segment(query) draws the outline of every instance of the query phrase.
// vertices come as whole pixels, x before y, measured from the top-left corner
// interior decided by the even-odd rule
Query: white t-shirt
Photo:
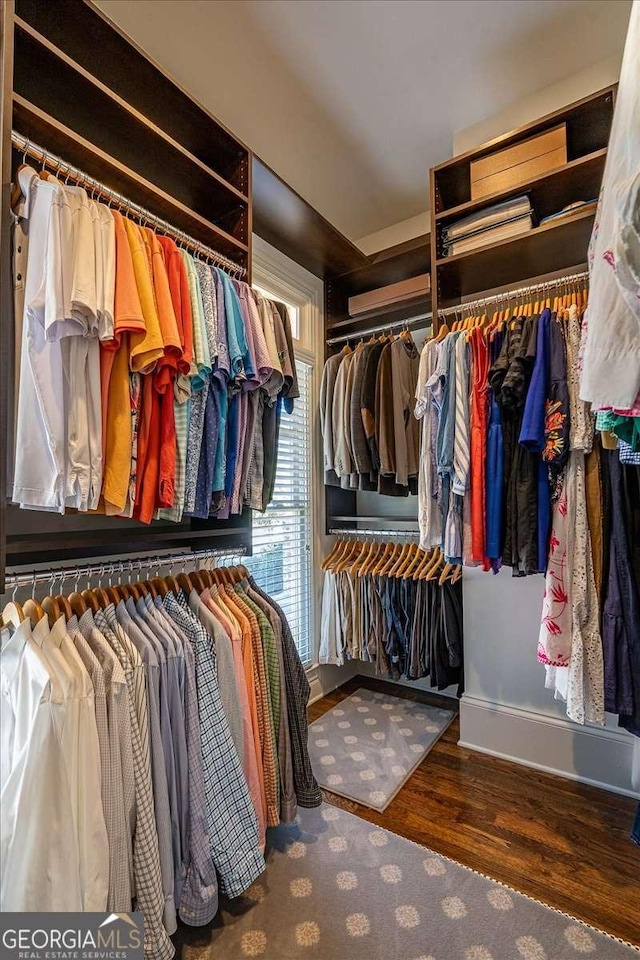
[[[65,205],[62,187],[56,181],[40,180],[34,170],[29,187],[29,196],[23,212],[28,221],[29,245],[26,269],[24,296],[23,334],[20,363],[20,386],[18,402],[13,498],[21,506],[62,512],[64,504],[64,454],[66,443],[61,345],[57,337],[48,337],[65,318],[61,239]]]

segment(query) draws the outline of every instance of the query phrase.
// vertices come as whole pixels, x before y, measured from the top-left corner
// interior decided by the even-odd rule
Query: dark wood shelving
[[[345,319],[327,325],[327,332],[334,331],[355,325],[362,325],[366,322],[387,320],[391,323],[397,323],[404,319],[410,320],[415,315],[430,312],[431,308],[431,297],[422,295],[417,297],[409,298],[403,301],[379,307]]]
[[[134,170],[127,166],[34,105],[18,94],[13,95],[14,125],[19,132],[44,146],[50,147],[52,151],[129,198],[156,213],[204,244],[233,259],[245,262],[248,246],[204,218],[173,196],[143,177]]]
[[[19,17],[134,108],[164,131],[245,195],[249,194],[250,171],[250,152],[223,124],[181,87],[179,83],[134,43],[95,6],[80,0],[56,0],[55,4],[36,0],[16,0],[16,12]]]
[[[6,265],[0,290],[2,305],[0,312],[0,459],[5,461],[13,407],[13,340],[10,221],[6,206],[13,174],[22,154],[11,146],[12,128],[66,162],[220,254],[245,267],[248,281],[251,277],[252,199],[252,153],[232,133],[116,28],[92,3],[76,0],[43,3],[38,0],[3,0],[0,9],[2,172],[1,262]],[[16,565],[214,545],[251,548],[251,511],[228,520],[185,518],[179,525],[157,520],[148,526],[133,520],[90,514],[56,514],[24,510],[6,502],[5,490],[0,492],[0,593],[3,586],[5,564]]]
[[[435,264],[440,285],[439,306],[447,306],[461,298],[491,288],[521,281],[585,263],[596,210],[591,206],[586,210],[579,210],[559,221],[552,221],[520,235],[458,255],[439,259]]]
[[[24,33],[67,67],[74,71],[84,80],[94,86],[99,93],[108,97],[125,113],[169,146],[192,164],[203,174],[227,190],[239,201],[248,203],[248,196],[198,158],[169,134],[103,83],[81,65],[76,62],[37,31],[21,18],[16,17],[15,24],[18,33]]]
[[[561,123],[567,123],[567,157],[572,161],[596,152],[607,146],[613,113],[616,84],[604,89],[483,144],[434,167],[436,190],[432,199],[434,216],[470,201],[470,166],[471,162],[528,139]]]
[[[592,204],[568,213],[560,219],[539,223],[544,219],[558,213],[571,203],[597,200],[606,163],[607,149],[617,86],[614,84],[525,125],[506,133],[434,167],[430,170],[431,218],[432,304],[435,317],[442,307],[517,284],[585,265],[596,209]],[[471,165],[475,161],[549,131],[563,123],[566,129],[567,162],[519,184],[475,200],[471,198]],[[443,229],[454,222],[500,202],[525,194],[529,197],[536,226],[530,231],[449,257],[443,256]]]
[[[25,32],[18,30],[15,37],[16,63],[14,74],[15,91],[30,102],[130,168],[134,169],[147,180],[171,195],[198,214],[242,242],[247,242],[247,201],[218,177],[212,177],[169,141],[158,135],[154,127],[141,123],[139,117],[126,109],[107,92],[56,55]],[[100,125],[95,124],[96,115],[100,116]]]
[[[605,165],[607,150],[602,148],[508,190],[486,196],[480,199],[464,203],[436,214],[435,218],[439,225],[446,225],[483,209],[493,204],[526,194],[530,196],[533,208],[538,218],[547,216],[574,201],[596,199]]]

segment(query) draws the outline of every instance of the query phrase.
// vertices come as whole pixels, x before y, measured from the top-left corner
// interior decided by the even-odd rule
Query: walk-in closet
[[[0,11],[0,453],[6,475],[0,498],[0,952],[8,960],[572,960],[632,960],[640,946],[640,0],[136,0],[3,0]]]

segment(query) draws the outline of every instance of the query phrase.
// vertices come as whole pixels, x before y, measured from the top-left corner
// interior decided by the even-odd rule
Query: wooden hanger
[[[451,578],[451,583],[455,583],[462,577],[463,569],[461,564],[456,564],[453,574]]]
[[[446,562],[438,581],[439,585],[442,586],[449,579],[451,572],[454,568],[454,563]]]
[[[153,587],[161,597],[165,597],[170,591],[169,586],[164,578],[158,576],[153,578],[149,582],[150,587]]]
[[[41,605],[48,618],[50,627],[52,627],[62,615],[62,612],[56,598],[49,596],[43,598]]]
[[[70,595],[68,599],[69,604],[72,610],[77,616],[79,619],[89,608],[87,602],[82,594],[74,590]]]
[[[183,571],[184,572],[179,573],[176,579],[177,579],[178,583],[184,592],[189,595],[193,589],[193,584],[191,578],[189,574]]]
[[[101,604],[98,598],[98,590],[86,589],[82,593],[82,597],[95,615],[101,608]],[[105,591],[99,591],[102,593]]]
[[[435,342],[440,342],[450,333],[448,325],[445,322],[440,326],[437,334],[435,338]]]
[[[419,566],[423,558],[424,552],[417,544],[413,544],[414,549],[412,557],[400,575],[403,580],[407,580],[412,579],[415,571]]]

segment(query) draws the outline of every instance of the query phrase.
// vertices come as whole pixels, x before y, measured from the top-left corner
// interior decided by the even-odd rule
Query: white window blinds
[[[296,360],[300,397],[294,401],[294,413],[288,414],[283,410],[281,415],[276,480],[273,500],[264,514],[253,513],[253,556],[243,561],[260,585],[282,608],[287,617],[302,660],[307,665],[313,660],[313,600],[311,554],[312,530],[312,489],[311,485],[312,443],[311,387],[313,367],[309,364]]]

